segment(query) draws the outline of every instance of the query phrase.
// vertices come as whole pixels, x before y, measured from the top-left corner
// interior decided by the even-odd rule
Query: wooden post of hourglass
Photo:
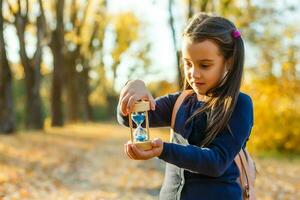
[[[131,113],[129,113],[129,123],[131,134],[131,142],[133,142],[139,148],[144,150],[148,150],[152,149],[152,148],[149,131],[149,123],[148,114],[148,110],[150,110],[150,106],[149,101],[139,101],[137,102],[136,102],[133,108]],[[135,141],[134,138],[133,128],[132,119],[132,113],[134,112],[144,112],[145,114],[146,131],[147,135],[147,140],[145,141]]]

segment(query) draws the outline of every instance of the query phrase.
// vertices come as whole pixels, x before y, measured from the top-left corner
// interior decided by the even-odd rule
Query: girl
[[[160,199],[165,200],[181,199],[186,200],[193,199],[216,200],[242,200],[242,191],[238,182],[239,172],[234,160],[239,151],[245,146],[253,125],[253,108],[251,98],[240,91],[244,60],[244,45],[240,33],[232,22],[224,18],[200,13],[191,20],[183,32],[182,55],[185,79],[184,91],[192,89],[193,93],[185,98],[178,110],[173,128],[174,132],[172,143],[164,142],[160,139],[153,140],[151,150],[145,151],[139,149],[133,144],[129,142],[124,146],[125,151],[129,158],[136,160],[143,160],[157,157],[167,162],[164,182],[160,192]],[[172,112],[175,102],[182,92],[167,95],[154,100],[145,86],[144,82],[140,80],[134,80],[128,82],[122,90],[120,96],[118,108],[118,123],[128,126],[128,113],[132,108],[135,101],[142,99],[150,100],[151,110],[149,114],[149,124],[153,127],[170,126]]]

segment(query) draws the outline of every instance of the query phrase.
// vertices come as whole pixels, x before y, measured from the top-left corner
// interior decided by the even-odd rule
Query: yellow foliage
[[[132,12],[124,12],[113,17],[113,24],[115,29],[116,37],[116,44],[115,48],[112,53],[113,60],[118,63],[123,52],[125,52],[130,46],[131,42],[132,42],[138,39],[139,20],[138,22],[138,20]]]
[[[299,110],[300,106],[300,84],[298,80],[290,81],[283,78],[277,78],[271,77],[263,80],[257,79],[243,86],[243,90],[251,96],[254,104],[254,125],[251,138],[250,138],[248,146],[251,151],[257,152],[263,150],[289,151],[290,152],[300,152],[300,146],[298,145],[300,142],[300,114]]]
[[[157,97],[178,91],[178,88],[176,83],[172,83],[162,80],[164,81],[152,82],[148,85],[148,87],[151,92],[153,96]]]
[[[22,67],[20,63],[16,63],[18,64],[12,64],[12,72],[14,73],[15,79],[19,80],[23,79],[25,75],[24,72],[24,68]]]
[[[69,31],[71,32],[67,32],[65,35],[65,40],[69,42],[71,42],[75,44],[80,44],[80,42],[81,38],[79,37],[75,31]]]

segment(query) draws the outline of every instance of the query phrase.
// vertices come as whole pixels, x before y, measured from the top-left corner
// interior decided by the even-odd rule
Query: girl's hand
[[[147,100],[150,102],[150,106],[151,110],[155,110],[155,100],[147,89],[144,82],[141,80],[132,80],[134,81],[129,81],[126,85],[122,90],[120,94],[119,103],[120,110],[122,115],[125,116],[131,111],[135,102],[139,100]]]
[[[135,144],[130,141],[127,142],[127,144],[124,144],[124,150],[126,154],[130,159],[137,160],[146,160],[155,157],[160,156],[162,152],[163,148],[163,143],[161,139],[156,138],[156,139],[153,140],[151,144],[152,145],[152,149],[146,151],[138,148]]]

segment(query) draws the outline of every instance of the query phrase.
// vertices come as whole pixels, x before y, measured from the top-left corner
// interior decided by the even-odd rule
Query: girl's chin
[[[193,89],[197,95],[205,95],[206,94],[206,90],[200,89],[196,87],[193,87]]]

